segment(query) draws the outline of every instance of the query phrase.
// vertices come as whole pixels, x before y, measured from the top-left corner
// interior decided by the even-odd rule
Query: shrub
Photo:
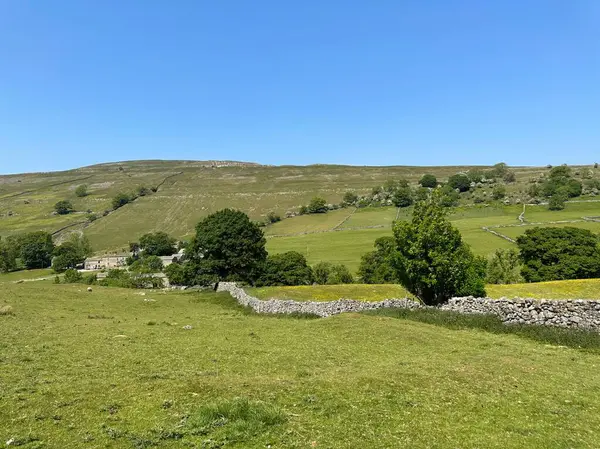
[[[542,228],[538,227],[528,230],[516,239],[519,247],[521,260],[523,264],[522,274],[527,282],[537,282],[554,280],[579,279],[600,277],[600,248],[598,242],[598,237],[589,230],[570,227],[556,228]]]
[[[299,215],[304,215],[309,213],[308,207],[306,205],[302,205],[299,210]]]
[[[513,249],[498,249],[491,257],[487,266],[487,273],[486,282],[492,284],[512,284],[524,281],[521,275],[521,267],[518,250]]]
[[[436,190],[430,199],[417,203],[410,222],[396,222],[394,226],[396,249],[393,260],[396,274],[402,285],[426,304],[433,305],[442,303],[453,296],[484,296],[485,260],[472,254],[471,250],[462,240],[460,233],[446,218],[444,210],[440,203],[442,192]]]
[[[423,187],[431,188],[435,188],[437,185],[437,179],[434,175],[430,174],[426,174],[421,177],[419,184]]]
[[[360,278],[363,283],[370,284],[375,284],[392,283],[397,281],[396,275],[392,263],[392,259],[395,249],[395,239],[391,237],[380,237],[375,242],[375,250],[371,252],[364,254],[361,259],[361,263],[358,272]]]
[[[453,188],[448,185],[446,185],[440,189],[440,193],[436,197],[438,200],[440,205],[444,207],[453,207],[457,206],[460,198],[459,194]]]
[[[354,283],[354,278],[349,269],[345,265],[341,264],[332,265],[330,273],[328,278],[327,283],[331,285],[344,284],[349,284]]]
[[[599,164],[597,162],[595,163],[594,164],[594,168],[597,169]]]
[[[358,200],[358,195],[351,191],[349,191],[344,194],[343,198],[342,203],[345,206],[350,206],[355,204]]]
[[[54,208],[57,214],[61,215],[65,215],[70,213],[74,211],[74,210],[73,206],[71,202],[67,200],[63,200],[58,202],[54,205]]]
[[[275,223],[281,221],[281,216],[278,214],[272,211],[267,214],[267,222],[270,223]]]
[[[98,218],[97,214],[93,213],[86,215],[86,218],[90,223],[93,222],[98,219]]]
[[[65,271],[64,278],[64,282],[67,283],[75,283],[81,281],[83,276],[80,272],[75,269],[71,268],[70,268]]]
[[[392,201],[395,206],[400,208],[405,207],[412,205],[413,201],[413,195],[410,187],[399,187],[394,193],[392,197]]]
[[[471,181],[467,175],[462,173],[457,174],[453,175],[448,179],[448,185],[454,189],[458,189],[461,193],[469,190]]]
[[[514,172],[512,171],[508,171],[503,177],[504,182],[507,183],[514,183],[516,180],[516,176]]]
[[[506,189],[504,186],[498,185],[493,188],[492,196],[494,200],[498,200],[504,198],[506,195]]]
[[[138,197],[142,197],[150,194],[152,191],[148,188],[144,186],[139,186],[136,190],[136,194]]]
[[[84,197],[88,195],[87,186],[88,185],[83,184],[81,185],[79,185],[75,190],[75,195],[78,197]]]
[[[473,169],[468,171],[467,175],[469,179],[470,182],[478,183],[483,181],[483,180],[486,176],[486,175],[483,170],[479,169]]]
[[[308,265],[304,256],[297,252],[291,251],[283,253],[268,256],[263,269],[263,273],[258,282],[258,285],[268,286],[283,285],[310,285],[313,281],[313,274],[312,270]]]
[[[112,206],[115,210],[129,203],[132,199],[130,195],[125,193],[118,193],[112,200]]]
[[[560,193],[556,193],[549,199],[548,208],[548,209],[552,211],[556,211],[563,210],[565,207],[566,195]]]
[[[315,197],[313,198],[312,198],[308,206],[308,212],[312,214],[319,213],[324,213],[328,211],[327,204],[325,199],[320,197]]]

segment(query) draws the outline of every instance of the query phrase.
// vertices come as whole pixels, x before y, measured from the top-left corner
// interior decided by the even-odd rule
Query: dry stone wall
[[[446,310],[469,314],[491,314],[497,316],[506,324],[524,324],[545,325],[586,329],[600,331],[600,301],[592,300],[557,300],[509,299],[503,298],[498,300],[487,298],[462,297],[450,299],[446,304],[440,306],[440,310]],[[241,305],[251,307],[256,313],[275,314],[305,313],[325,317],[346,312],[356,312],[386,308],[405,308],[412,309],[428,307],[410,299],[390,299],[374,302],[368,302],[349,299],[341,299],[327,302],[283,300],[276,299],[266,300],[261,300],[248,294],[234,283],[221,282],[217,290],[230,293]]]

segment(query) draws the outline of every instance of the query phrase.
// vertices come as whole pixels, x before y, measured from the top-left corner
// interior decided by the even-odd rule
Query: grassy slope
[[[583,279],[579,280],[551,281],[549,282],[516,284],[510,285],[490,285],[486,286],[486,290],[489,296],[493,298],[508,297],[523,297],[541,299],[595,299],[600,300],[600,279]]]
[[[365,193],[389,179],[407,178],[414,183],[426,172],[434,173],[441,179],[470,167],[359,167],[322,165],[299,167],[244,166],[211,168],[200,162],[162,161],[138,161],[94,166],[65,172],[0,176],[0,236],[40,229],[55,231],[67,225],[84,221],[86,209],[99,214],[110,207],[110,200],[119,191],[131,191],[140,185],[156,186],[169,177],[155,194],[141,198],[84,228],[94,247],[99,252],[121,250],[145,232],[162,230],[181,238],[191,235],[198,220],[209,213],[224,207],[240,208],[256,220],[272,210],[282,214],[308,202],[314,195],[322,195],[330,202],[338,202],[347,190]],[[340,227],[338,233],[269,238],[268,248],[274,252],[297,250],[307,255],[312,263],[322,260],[345,263],[355,270],[362,254],[371,249],[375,238],[389,234],[389,228],[397,212],[395,208],[370,208],[356,211]],[[476,253],[486,255],[498,248],[511,247],[510,243],[481,230],[482,226],[516,223],[521,206],[503,207],[472,207],[459,209],[452,219]],[[352,213],[351,208],[326,214],[293,218],[266,228],[265,233],[270,236],[331,230]],[[527,208],[527,220],[532,221],[560,220],[600,214],[600,203],[569,204],[562,212],[548,212],[543,206]],[[527,189],[529,180],[548,170],[537,168],[516,168],[518,183],[508,186],[509,191],[521,192]],[[79,213],[61,217],[51,215],[54,203],[63,199],[71,199]],[[89,185],[90,196],[83,198],[74,197],[75,186],[84,183]],[[407,219],[411,208],[400,211],[399,219]],[[355,230],[367,226],[385,226],[378,229]],[[71,229],[82,229],[81,225]],[[13,216],[6,216],[12,210]]]
[[[210,402],[246,396],[282,408],[288,421],[231,447],[258,448],[355,447],[468,448],[595,448],[600,438],[600,376],[594,375],[600,362],[599,354],[541,344],[511,335],[496,335],[474,330],[454,330],[400,319],[350,314],[319,320],[295,320],[246,315],[217,303],[229,300],[216,294],[148,293],[157,302],[147,303],[134,291],[96,288],[88,294],[82,286],[42,286],[38,284],[7,285],[0,289],[0,306],[10,303],[15,316],[0,316],[0,383],[3,389],[0,404],[0,438],[40,439],[25,447],[147,447],[149,440],[163,434],[156,447],[182,447],[188,441],[198,445],[212,435],[176,439],[165,430],[174,429],[182,417]],[[189,323],[193,330],[181,329]]]

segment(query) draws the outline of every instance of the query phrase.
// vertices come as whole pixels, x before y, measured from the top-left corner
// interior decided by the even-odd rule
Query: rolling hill
[[[0,236],[35,230],[45,230],[53,233],[58,240],[69,232],[82,231],[88,236],[97,252],[120,251],[145,232],[163,230],[179,238],[189,237],[194,231],[195,224],[205,215],[226,207],[241,209],[257,221],[271,211],[284,215],[288,211],[294,211],[318,194],[331,203],[339,203],[344,193],[350,190],[363,195],[390,179],[406,179],[415,186],[423,174],[432,173],[443,181],[453,174],[475,168],[466,166],[426,167],[393,166],[385,167],[367,167],[332,165],[292,166],[268,166],[251,163],[227,161],[131,161],[95,165],[61,172],[34,173],[0,176]],[[269,251],[277,252],[294,249],[305,253],[311,263],[322,260],[346,263],[355,270],[362,254],[370,249],[375,238],[390,234],[392,220],[410,217],[410,208],[399,210],[392,208],[343,209],[323,214],[296,217],[287,219],[265,228]],[[517,218],[522,209],[521,205],[504,205],[499,202],[475,206],[466,197],[463,206],[453,212],[451,218],[477,253],[487,254],[497,248],[510,246],[511,242],[524,228],[511,227],[519,223]],[[584,222],[583,217],[600,216],[600,203],[571,203],[563,212],[548,212],[544,206],[528,206],[526,216],[533,223],[576,219],[577,225],[600,231],[600,222]],[[540,167],[513,167],[517,181],[506,186],[510,197],[516,198],[525,197],[530,181],[543,175],[549,169]],[[155,191],[111,212],[111,200],[117,193],[133,191],[141,186]],[[64,199],[71,200],[77,212],[66,215],[53,215],[53,204]],[[481,228],[510,225],[504,234],[510,239],[503,239]],[[75,189],[82,184],[87,185],[89,194],[81,199],[75,195]],[[586,169],[600,177],[600,170],[588,167],[574,167],[575,174]],[[98,218],[92,222],[88,220],[91,213]]]

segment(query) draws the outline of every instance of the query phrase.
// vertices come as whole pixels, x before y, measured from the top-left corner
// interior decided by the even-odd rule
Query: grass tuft
[[[452,330],[477,329],[496,334],[513,334],[547,344],[587,350],[594,352],[600,352],[600,333],[592,331],[577,329],[570,329],[550,326],[505,324],[497,317],[493,315],[471,314],[462,314],[457,312],[434,309],[418,309],[412,310],[395,308],[393,309],[381,309],[362,312],[368,315],[377,315],[410,320],[444,327]]]
[[[193,435],[206,436],[216,443],[221,442],[227,442],[231,443],[247,441],[265,432],[271,427],[285,423],[287,419],[285,414],[282,410],[275,406],[261,402],[250,401],[246,398],[236,398],[232,400],[224,400],[201,407],[187,419],[186,426]]]

